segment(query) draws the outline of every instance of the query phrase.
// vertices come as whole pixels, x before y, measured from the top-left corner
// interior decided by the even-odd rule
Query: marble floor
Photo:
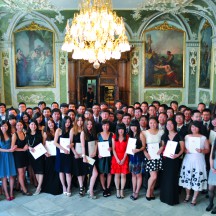
[[[36,196],[27,197],[18,192],[15,193],[15,199],[11,201],[6,201],[3,195],[0,196],[0,216],[70,216],[94,216],[98,215],[109,216],[118,216],[122,215],[139,216],[145,215],[146,216],[180,216],[184,215],[197,216],[211,215],[211,213],[206,212],[205,209],[208,203],[208,199],[203,195],[201,193],[197,201],[197,205],[193,207],[188,203],[183,203],[183,193],[182,195],[180,204],[175,206],[170,206],[159,201],[159,191],[155,190],[156,200],[148,201],[145,198],[145,193],[143,189],[137,201],[130,200],[131,190],[125,190],[126,197],[123,199],[117,199],[113,190],[111,197],[104,198],[101,191],[96,191],[97,199],[95,200],[90,199],[86,196],[81,198],[78,194],[78,189],[72,187],[72,196],[68,197],[64,195],[53,196],[53,195],[42,193]],[[32,192],[34,192],[32,187]]]

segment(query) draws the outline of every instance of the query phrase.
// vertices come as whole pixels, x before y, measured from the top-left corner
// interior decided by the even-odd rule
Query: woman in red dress
[[[129,172],[129,160],[126,151],[128,139],[128,137],[126,134],[126,129],[125,124],[121,123],[116,125],[116,131],[114,136],[113,134],[112,143],[113,155],[111,163],[111,174],[115,174],[114,181],[115,181],[116,191],[116,196],[119,200],[119,198],[124,198],[124,189],[126,181],[126,176]],[[121,184],[121,188],[120,190],[120,186]]]

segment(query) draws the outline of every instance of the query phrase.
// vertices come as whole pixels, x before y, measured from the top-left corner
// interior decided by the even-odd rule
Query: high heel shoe
[[[120,195],[121,199],[125,198],[124,191],[124,189],[121,189],[120,191]]]
[[[193,197],[192,200],[191,204],[192,206],[196,206],[196,198]]]
[[[80,196],[84,196],[85,194],[85,189],[83,185],[81,188],[80,186],[79,194]]]
[[[189,202],[190,198],[190,195],[186,195],[186,199],[185,197],[184,202],[185,203]]]
[[[116,190],[116,198],[119,199],[121,198],[119,191],[121,190],[117,189]]]
[[[133,195],[130,196],[131,199],[134,200],[134,201],[138,199],[138,193],[133,192]]]
[[[34,196],[39,195],[41,191],[41,189],[38,190],[37,189],[33,195]]]
[[[149,201],[151,201],[151,197],[147,197],[146,195],[146,199]]]

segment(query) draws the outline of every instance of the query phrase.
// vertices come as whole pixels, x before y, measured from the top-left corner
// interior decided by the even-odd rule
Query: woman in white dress
[[[150,177],[148,181],[148,187],[146,195],[146,199],[149,201],[154,200],[155,198],[154,193],[154,189],[156,182],[158,173],[159,172],[157,171],[162,169],[162,162],[161,155],[159,159],[152,159],[148,151],[148,149],[151,145],[155,145],[157,144],[159,145],[159,149],[157,153],[160,156],[164,148],[161,144],[161,136],[163,135],[164,131],[158,129],[158,120],[154,117],[150,117],[149,120],[149,129],[143,132],[145,138],[145,142],[147,147],[148,148],[144,149],[144,153],[146,158],[146,172],[148,172],[150,173]]]
[[[199,191],[206,190],[207,188],[207,175],[206,171],[205,154],[209,153],[210,149],[209,147],[209,143],[206,137],[201,134],[201,129],[202,123],[198,121],[193,121],[191,125],[191,133],[193,134],[188,134],[185,138],[185,157],[184,157],[181,169],[179,181],[179,185],[185,188],[186,190],[186,197],[184,201],[185,203],[190,201],[190,193],[191,189],[194,190],[194,194],[191,203],[191,205],[195,206],[196,204],[197,197],[199,193]],[[199,138],[200,146],[193,150],[192,149],[193,142],[192,138]],[[197,140],[194,141],[197,142]]]

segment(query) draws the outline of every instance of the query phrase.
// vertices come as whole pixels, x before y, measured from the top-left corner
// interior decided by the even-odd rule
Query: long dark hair
[[[70,121],[70,125],[68,129],[69,132],[72,127],[72,120],[69,116],[65,116],[62,120],[62,125],[61,129],[62,131],[62,135],[65,135],[67,133],[65,125],[66,121],[69,120]]]
[[[174,118],[168,118],[166,124],[167,126],[167,122],[170,121],[171,121],[174,126],[174,131],[177,132],[177,124]],[[166,135],[167,134],[168,136],[169,132],[167,129],[167,128],[166,126],[164,131]]]
[[[10,125],[7,121],[3,120],[0,124],[0,127],[2,127],[5,123],[8,127],[8,131],[7,129],[6,133],[9,138],[11,138],[11,129]],[[4,135],[1,129],[0,130],[0,139],[2,142],[6,142],[5,141]]]
[[[130,123],[129,133],[129,137],[133,138],[140,139],[140,134],[141,130],[140,129],[139,121],[135,119],[133,119]],[[135,137],[133,135],[133,131],[131,129],[132,126],[136,126],[137,130]]]
[[[123,129],[124,131],[123,138],[124,136],[124,141],[126,141],[126,127],[124,123],[120,123],[118,124],[117,124],[115,133],[116,137],[115,141],[118,141],[119,139],[119,135],[118,130]]]
[[[90,139],[91,134],[94,138],[95,140],[96,138],[96,131],[94,121],[91,119],[86,119],[84,123],[84,129],[83,129],[85,137],[85,140],[87,141],[91,140]],[[90,134],[87,128],[87,125],[89,121],[92,122],[92,128],[90,132]]]
[[[48,122],[51,121],[54,125],[54,134],[57,129],[57,127],[53,119],[51,118],[46,122],[45,126],[44,131],[47,135],[47,140],[48,140],[53,137],[53,134],[52,134],[50,129],[48,125]]]
[[[37,125],[36,132],[36,133],[40,132],[38,124],[39,123],[35,120],[31,119],[29,122],[29,126],[31,123],[35,123],[36,127]],[[31,134],[31,131],[30,126],[27,130],[27,134]]]

